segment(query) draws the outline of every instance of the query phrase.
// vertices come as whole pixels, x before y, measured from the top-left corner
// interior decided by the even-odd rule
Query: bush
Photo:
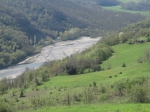
[[[148,87],[137,85],[135,86],[134,87],[133,85],[132,90],[130,94],[130,99],[132,102],[141,103],[149,103],[150,102],[149,91],[147,88]]]
[[[100,71],[101,69],[102,68],[98,65],[96,65],[92,67],[93,72]]]
[[[122,74],[122,72],[119,72],[119,74]]]
[[[109,76],[109,78],[112,78],[112,76]]]
[[[24,93],[23,90],[21,90],[19,95],[20,99],[22,97],[24,97]]]
[[[106,94],[101,94],[99,98],[100,102],[103,101],[105,101],[109,99],[109,94],[105,93]]]
[[[105,87],[101,85],[100,88],[100,92],[102,93],[106,93],[106,88]]]
[[[96,87],[96,82],[94,80],[93,85],[93,87]]]
[[[122,67],[126,67],[125,62],[124,64],[123,62]]]
[[[12,111],[11,107],[1,101],[0,102],[0,112],[12,112]]]
[[[117,77],[117,75],[114,75],[114,77]]]
[[[124,95],[124,90],[126,86],[126,82],[125,84],[123,81],[119,81],[114,84],[116,88],[118,93],[119,93],[120,96]]]

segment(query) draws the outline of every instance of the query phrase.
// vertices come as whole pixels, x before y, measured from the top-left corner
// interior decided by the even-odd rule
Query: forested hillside
[[[12,8],[13,9],[18,10],[24,14],[37,28],[45,32],[45,33],[50,31],[48,30],[57,31],[63,31],[68,30],[71,28],[76,28],[74,27],[81,28],[92,28],[92,30],[97,28],[102,30],[106,30],[109,31],[118,29],[132,22],[137,21],[143,19],[143,17],[139,15],[135,15],[124,13],[117,13],[109,11],[106,11],[101,8],[96,9],[86,6],[84,7],[73,2],[72,2],[65,0],[60,1],[58,0],[43,0],[45,1],[39,0],[38,1],[32,0],[25,0],[27,1],[22,0],[18,1],[19,0],[14,0],[13,2],[8,0],[1,0],[1,3]],[[51,36],[54,37],[58,36],[58,32],[55,33]]]
[[[99,36],[106,35],[106,33],[117,30],[131,23],[139,21],[145,19],[144,17],[138,14],[131,14],[119,12],[115,12],[107,11],[99,7],[95,8],[87,5],[81,5],[71,1],[67,0],[12,0],[0,0],[0,43],[1,41],[0,50],[0,68],[6,67],[16,63],[22,60],[28,56],[33,54],[39,50],[39,46],[44,46],[44,45],[52,43],[52,39],[57,39],[58,36],[62,40],[75,39],[81,36],[90,36],[94,37]]]
[[[5,7],[1,5],[0,6],[0,68],[2,68],[18,62],[25,58],[25,57],[34,53],[34,48],[32,45],[32,41],[34,36],[37,35],[37,40],[39,40],[41,35],[43,34],[32,25],[31,24],[29,20],[21,13]]]

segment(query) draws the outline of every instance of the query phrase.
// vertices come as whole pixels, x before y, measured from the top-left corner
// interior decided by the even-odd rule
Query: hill
[[[99,5],[101,6],[105,9],[110,10],[119,11],[133,13],[139,13],[145,16],[148,16],[148,18],[150,14],[149,13],[149,9],[150,5],[149,4],[149,0],[113,0],[115,1],[109,0],[107,0],[103,3],[105,3],[104,5],[102,4]],[[108,2],[110,4],[105,4]],[[104,0],[99,0],[102,1]],[[113,4],[115,5],[112,5]]]
[[[149,12],[150,6],[149,2],[150,2],[149,0],[91,0],[93,1],[87,0],[71,0],[77,3],[85,6],[98,7],[102,7],[103,9],[117,11],[132,13],[139,13],[145,16],[149,16],[150,15]]]
[[[111,106],[107,111],[112,110],[117,111],[149,111],[148,105],[142,105],[150,102],[149,90],[150,92],[149,83],[150,80],[149,75],[150,70],[149,68],[150,64],[149,33],[149,19],[144,21],[131,25],[123,29],[121,33],[117,32],[117,33],[112,34],[106,38],[104,38],[94,46],[84,51],[80,54],[77,54],[62,60],[55,61],[48,63],[36,70],[28,70],[20,76],[15,79],[11,80],[5,78],[0,81],[0,90],[1,98],[0,102],[3,107],[0,107],[0,109],[5,109],[5,111],[37,111],[33,109],[39,109],[46,108],[40,111],[48,111],[52,109],[54,111],[65,111],[67,107],[68,111],[75,108],[80,109],[82,104],[85,111],[88,103],[92,106],[89,111],[92,111],[93,108],[98,108],[94,111],[99,111],[99,105],[104,105],[104,107]],[[115,105],[120,105],[122,108],[121,108]],[[131,109],[122,107],[131,107]],[[137,110],[137,106],[140,108]],[[66,107],[61,107],[65,105]],[[106,111],[104,108],[103,111]]]
[[[27,57],[36,53],[40,51],[40,48],[48,44],[52,44],[53,43],[52,39],[57,39],[58,36],[62,40],[75,39],[81,36],[89,36],[93,37],[105,35],[109,32],[119,29],[131,23],[139,21],[144,19],[144,17],[138,14],[133,14],[114,12],[104,10],[100,7],[96,9],[93,7],[88,6],[84,6],[68,0],[40,0],[12,0],[14,1],[6,0],[0,0],[0,39],[1,44],[0,47],[0,69],[16,64]]]
[[[1,9],[0,7],[0,43],[0,69],[4,67],[9,66],[18,62],[24,59],[25,59],[26,56],[31,55],[35,52],[35,48],[32,45],[32,40],[36,33],[37,37],[37,40],[40,40],[40,36],[45,35],[42,33],[34,27],[26,17],[27,16],[25,16],[19,12],[15,12],[15,11],[0,5]]]

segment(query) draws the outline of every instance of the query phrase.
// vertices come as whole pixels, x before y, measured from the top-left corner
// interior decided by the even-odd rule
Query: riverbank
[[[5,77],[11,78],[15,78],[17,76],[22,74],[26,69],[27,68],[31,69],[35,69],[42,65],[44,62],[48,62],[49,61],[62,59],[73,54],[78,53],[95,44],[100,40],[100,37],[96,38],[85,37],[81,37],[80,39],[68,41],[64,41],[56,42],[56,43],[52,45],[46,46],[43,48],[42,48],[40,53],[35,55],[35,56],[30,57],[27,59],[19,63],[18,65],[10,67],[6,69],[0,70],[0,78]]]
[[[76,53],[78,53],[84,50],[97,42],[100,38],[101,37],[95,38],[85,37],[81,37],[80,39],[69,41],[60,41],[53,44],[45,47],[41,49],[41,53],[38,54],[34,56],[30,57],[23,61],[18,64],[21,64],[36,63],[49,61],[61,59]],[[86,45],[82,45],[85,43],[86,43]],[[60,49],[61,46],[61,51]]]

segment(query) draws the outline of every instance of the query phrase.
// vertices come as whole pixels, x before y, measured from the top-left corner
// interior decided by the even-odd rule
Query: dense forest
[[[18,12],[16,12],[5,7],[1,6],[0,13],[0,34],[0,68],[2,68],[18,62],[25,58],[25,57],[34,53],[34,48],[32,45],[32,40],[36,33],[37,37],[35,38],[39,39],[38,38],[42,33],[40,35],[40,31],[39,31],[33,26],[31,24],[26,17],[22,14]]]
[[[81,36],[88,36],[95,37],[105,35],[109,32],[117,30],[131,23],[139,21],[146,18],[138,14],[132,14],[120,12],[114,12],[105,10],[100,7],[93,7],[86,5],[82,5],[75,2],[70,1],[66,0],[27,0],[12,0],[14,1],[6,0],[0,0],[0,43],[1,41],[0,50],[0,69],[9,66],[18,62],[22,60],[28,56],[38,52],[40,47],[44,46],[44,45],[53,43],[51,39],[57,39],[58,36],[62,40],[75,39]]]

